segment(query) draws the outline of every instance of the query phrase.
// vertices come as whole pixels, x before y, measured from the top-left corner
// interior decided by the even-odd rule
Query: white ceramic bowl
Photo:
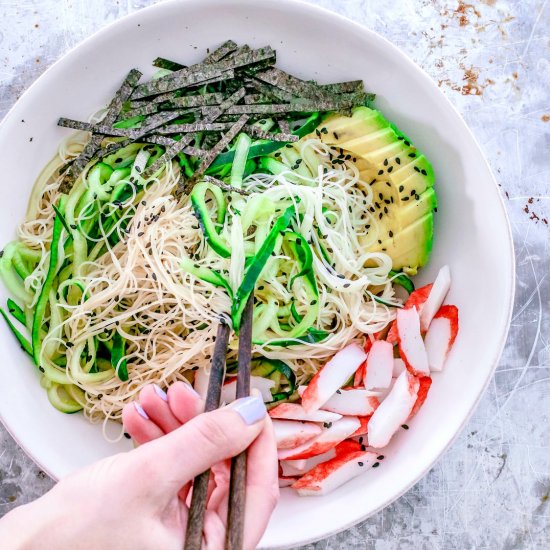
[[[512,308],[514,285],[514,255],[505,211],[490,170],[467,126],[433,82],[399,50],[376,34],[334,14],[312,6],[289,0],[193,0],[164,2],[138,12],[107,27],[64,56],[30,87],[0,125],[0,161],[3,173],[0,182],[3,201],[0,223],[0,242],[12,240],[16,224],[22,219],[32,183],[67,131],[55,126],[59,115],[82,119],[106,102],[131,66],[147,69],[153,59],[159,55],[189,63],[199,59],[207,49],[229,38],[256,46],[270,44],[278,50],[278,65],[297,75],[325,82],[361,78],[377,96],[376,105],[397,124],[432,161],[437,175],[436,186],[439,200],[434,251],[429,265],[418,277],[419,283],[432,280],[441,264],[449,264],[454,275],[449,301],[460,306],[460,333],[443,375],[436,375],[428,400],[407,430],[394,437],[381,468],[372,470],[326,497],[301,498],[285,489],[261,546],[280,547],[302,544],[349,527],[392,502],[425,475],[467,421],[491,377],[504,344]],[[56,479],[85,464],[130,446],[127,441],[113,446],[103,439],[100,427],[88,424],[81,415],[63,415],[52,408],[39,384],[37,373],[6,328],[1,329],[2,360],[0,391],[0,415],[5,425],[24,449],[45,470]]]

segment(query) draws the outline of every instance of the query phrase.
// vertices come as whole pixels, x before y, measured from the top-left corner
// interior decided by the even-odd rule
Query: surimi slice
[[[270,391],[275,385],[275,381],[259,376],[250,376],[250,385],[251,389],[258,389],[262,396],[264,402],[270,402],[273,398]],[[234,378],[227,382],[222,387],[220,401],[222,403],[229,403],[235,400],[236,396],[236,377],[232,377]]]
[[[418,379],[419,381],[419,387],[416,400],[412,410],[410,414],[409,418],[414,416],[418,411],[423,404],[427,397],[430,388],[432,383],[432,379],[427,376]]]
[[[418,379],[405,370],[397,379],[391,391],[373,414],[368,424],[368,443],[371,447],[378,448],[382,448],[386,446],[396,431],[406,422],[410,415],[417,400],[420,385]]]
[[[430,374],[427,355],[425,347],[420,331],[420,322],[418,312],[414,307],[409,309],[402,309],[397,312],[396,322],[398,338],[398,343],[400,355],[403,360],[408,371],[417,376],[426,376]]]
[[[346,482],[363,473],[375,463],[377,459],[375,453],[364,451],[345,453],[338,455],[333,459],[318,465],[293,484],[292,488],[296,489],[301,496],[309,496],[324,495],[329,493]]]
[[[430,324],[425,339],[425,346],[427,353],[429,367],[431,371],[442,371],[448,354],[453,345],[458,333],[459,326],[458,309],[453,305],[444,305],[440,309]]]
[[[387,388],[390,384],[392,378],[393,366],[393,345],[385,341],[375,341],[372,345],[367,357],[365,373],[365,388],[368,390]]]
[[[320,434],[322,430],[321,427],[314,423],[303,422],[290,420],[282,420],[274,419],[272,422],[276,443],[278,449],[291,449],[303,444]]]
[[[337,455],[339,447],[346,442],[342,442],[325,453],[307,459],[295,460],[283,460],[279,462],[284,476],[300,476],[306,473],[314,467],[321,463],[331,459]]]
[[[354,437],[364,435],[368,433],[368,425],[372,415],[368,415],[370,416],[364,416],[358,417],[359,423],[360,421],[360,425],[358,428],[350,437]]]
[[[366,416],[372,414],[379,404],[379,400],[366,390],[362,389],[351,388],[337,390],[335,394],[322,406],[322,410],[325,410],[348,416]]]
[[[426,301],[434,284],[430,283],[412,292],[403,307],[405,309],[410,309],[414,307],[419,312]],[[396,322],[394,321],[389,329],[386,341],[396,344],[397,342],[397,331]]]
[[[335,354],[333,358],[327,362],[325,366],[315,375],[308,385],[302,396],[302,405],[307,412],[311,412],[319,409],[338,389],[342,387],[349,378],[354,374],[357,369],[366,359],[366,354],[359,344],[354,343],[345,347]]]
[[[394,358],[393,363],[393,369],[392,376],[393,378],[397,378],[400,374],[406,370],[405,364],[403,360],[400,358]]]
[[[291,486],[294,483],[298,480],[298,477],[290,476],[280,476],[279,479],[279,488],[283,488]]]
[[[310,441],[293,449],[279,450],[278,455],[279,460],[292,460],[305,459],[322,454],[337,446],[337,444],[351,436],[361,425],[359,420],[354,417],[344,417],[326,429],[319,435]]]
[[[449,266],[443,266],[440,270],[434,282],[427,299],[420,309],[420,320],[421,330],[423,333],[427,331],[432,320],[442,305],[445,298],[450,288],[451,282],[451,276]]]
[[[342,415],[332,412],[320,410],[307,413],[301,405],[296,403],[282,403],[269,411],[269,417],[276,419],[282,419],[295,420],[326,423],[329,422],[334,422],[342,418]]]

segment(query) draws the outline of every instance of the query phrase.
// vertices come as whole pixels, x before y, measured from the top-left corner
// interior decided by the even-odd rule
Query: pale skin
[[[276,446],[270,419],[257,405],[258,397],[252,405],[256,412],[253,416],[228,407],[209,413],[200,414],[205,404],[188,385],[178,382],[169,387],[167,397],[150,385],[145,387],[138,396],[142,412],[132,404],[126,406],[123,415],[125,429],[139,445],[136,449],[101,460],[63,479],[48,493],[33,503],[15,509],[0,521],[0,540],[2,548],[18,550],[45,548],[68,550],[108,548],[113,549],[182,549],[186,530],[191,482],[196,475],[211,467],[213,471],[203,533],[203,549],[221,550],[225,543],[229,473],[229,458],[249,447],[245,525],[245,549],[256,548],[279,496]]]

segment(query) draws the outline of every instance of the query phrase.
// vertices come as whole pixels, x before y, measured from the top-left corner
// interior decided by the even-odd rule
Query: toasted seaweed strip
[[[187,107],[185,108],[193,107],[209,105],[217,105],[221,103],[224,99],[223,94],[219,93],[209,93],[202,95],[195,95],[178,97],[170,100],[171,104],[178,107]]]
[[[206,182],[211,183],[219,187],[224,191],[233,192],[246,196],[250,194],[250,192],[239,188],[237,188],[227,184],[221,180],[212,176],[205,175],[201,177],[201,180]]]
[[[195,123],[166,125],[165,127],[160,128],[155,132],[161,135],[168,135],[181,134],[193,132],[218,132],[227,130],[232,126],[232,122],[220,123],[212,123],[199,121]]]
[[[133,108],[131,108],[127,111],[123,113],[125,118],[131,118],[137,116],[153,114],[159,111],[159,104],[154,102],[147,102],[147,103],[139,105]]]
[[[142,73],[136,69],[131,69],[127,75],[111,100],[107,109],[107,113],[101,122],[106,125],[112,125],[116,120],[124,104],[129,98],[142,75]],[[60,193],[67,193],[72,187],[75,181],[96,152],[99,148],[104,138],[102,134],[93,134],[83,150],[66,173],[60,186]]]
[[[255,114],[259,114],[263,115],[272,114],[278,114],[296,112],[303,112],[326,111],[349,109],[356,104],[352,101],[329,101],[320,100],[316,101],[308,101],[285,104],[265,104],[243,105],[235,105],[226,110],[226,115]],[[202,110],[203,114],[206,115],[211,112],[212,107],[204,107]]]
[[[213,107],[204,107],[203,109],[204,122],[212,122],[227,111],[235,106],[237,102],[241,100],[245,96],[246,92],[244,87],[240,88],[230,96],[223,101],[219,106]],[[205,109],[208,109],[208,112],[204,112]]]
[[[186,68],[186,66],[177,62],[160,57],[158,57],[153,61],[152,65],[156,67],[173,71],[182,70],[180,69]]]
[[[319,85],[321,89],[333,94],[356,93],[364,93],[364,84],[362,80],[355,80],[351,81]]]
[[[230,39],[225,42],[220,46],[216,49],[208,54],[202,63],[209,64],[218,62],[228,55],[234,52],[238,49],[238,45],[234,41]]]
[[[295,142],[299,140],[298,136],[291,134],[290,131],[285,133],[272,133],[266,132],[257,126],[251,125],[246,125],[245,128],[246,133],[250,135],[260,139],[272,141],[291,142]]]
[[[182,139],[173,143],[153,164],[146,169],[142,176],[146,179],[150,178],[154,174],[165,165],[164,164],[172,160],[176,155],[184,150],[197,136],[197,134],[190,133],[182,137]]]
[[[140,141],[153,144],[161,145],[166,147],[170,147],[176,143],[176,140],[170,138],[165,136],[154,134],[140,138]]]
[[[259,93],[261,94],[250,94],[245,96],[244,99],[244,103],[247,104],[259,104],[268,103],[272,101],[272,98],[264,94]]]
[[[239,119],[212,149],[208,150],[205,156],[202,158],[201,163],[197,169],[194,178],[201,177],[215,159],[229,144],[243,128],[248,120],[248,116],[242,115]]]
[[[335,94],[321,88],[318,84],[301,80],[275,67],[272,67],[266,70],[256,73],[255,77],[260,80],[300,97],[328,101],[335,101]]]
[[[188,68],[179,70],[158,79],[152,80],[137,87],[132,96],[135,99],[163,93],[186,87],[215,78],[220,77],[225,71],[255,64],[268,59],[275,61],[275,51],[269,46],[234,56],[228,59],[209,64],[199,63]]]
[[[101,134],[105,137],[109,136],[120,137],[126,137],[134,139],[138,134],[138,129],[126,128],[116,128],[112,126],[108,126],[101,123],[97,124],[93,124],[69,119],[63,117],[58,120],[58,125],[64,127],[84,131],[92,132],[95,134]]]
[[[291,93],[285,91],[279,88],[270,85],[255,78],[249,78],[246,82],[253,87],[262,94],[263,94],[275,100],[285,102],[290,102],[294,100],[295,96]]]
[[[281,131],[281,133],[286,134],[291,134],[289,122],[283,119],[281,119],[278,121],[278,125]]]

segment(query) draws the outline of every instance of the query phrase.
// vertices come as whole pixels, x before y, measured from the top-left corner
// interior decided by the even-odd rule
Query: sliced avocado
[[[362,180],[370,183],[373,194],[373,202],[369,209],[378,222],[364,238],[364,245],[372,252],[386,252],[392,259],[393,269],[415,273],[417,269],[427,263],[432,246],[433,234],[433,212],[437,205],[436,195],[433,189],[434,179],[433,168],[425,156],[418,152],[407,137],[402,133],[378,111],[365,107],[357,107],[351,116],[333,115],[323,122],[320,137],[325,143],[348,151],[356,157]]]

